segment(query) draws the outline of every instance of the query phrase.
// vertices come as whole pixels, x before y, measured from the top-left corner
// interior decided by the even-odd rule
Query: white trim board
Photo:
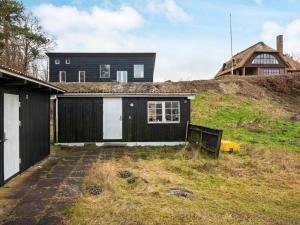
[[[139,146],[150,146],[154,147],[167,146],[175,146],[186,145],[186,142],[182,141],[184,142],[99,142],[95,143],[97,147],[108,146],[126,146],[130,147]],[[82,147],[87,143],[55,143],[55,145],[67,146],[74,147]]]
[[[60,97],[119,97],[117,98],[122,97],[185,97],[192,100],[193,99],[195,98],[195,95],[191,93],[65,93],[63,94],[59,94],[55,96]]]

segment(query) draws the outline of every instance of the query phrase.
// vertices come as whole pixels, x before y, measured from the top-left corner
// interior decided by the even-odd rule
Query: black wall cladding
[[[59,82],[59,71],[66,71],[66,82],[78,82],[79,78],[79,71],[85,71],[86,82],[109,82],[117,80],[117,71],[127,71],[128,75],[128,82],[153,82],[153,77],[155,61],[155,54],[151,53],[137,54],[132,53],[124,54],[104,54],[72,53],[48,53],[49,58],[49,62],[50,82]],[[110,78],[100,78],[100,64],[110,64]],[[134,64],[144,64],[144,78],[134,78]],[[55,64],[55,59],[60,59],[60,64]],[[70,59],[70,64],[66,64],[66,59]]]
[[[0,85],[0,124],[1,128],[0,130],[1,140],[3,140],[3,122],[4,120],[3,115],[3,99],[4,93],[18,94],[21,103],[20,112],[20,119],[21,123],[20,130],[20,159],[21,157],[20,171],[23,171],[39,161],[45,157],[50,153],[50,107],[50,94],[46,93],[39,92],[38,89],[32,90],[24,88],[20,88],[6,87]],[[1,143],[0,148],[1,157],[0,170],[2,185],[3,183],[3,171],[4,167],[3,156],[3,143]]]

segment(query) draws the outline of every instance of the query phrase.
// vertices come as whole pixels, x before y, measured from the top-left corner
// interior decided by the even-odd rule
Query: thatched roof
[[[233,56],[234,62],[233,68],[234,70],[240,68],[244,67],[244,66],[249,59],[255,52],[266,53],[279,53],[278,51],[265,44],[264,42],[259,42],[242,51]],[[296,61],[291,57],[287,55],[283,55],[279,54],[279,55],[285,63],[289,66],[288,70],[291,71],[300,71],[300,63]],[[221,69],[220,69],[216,75],[216,77],[218,77],[227,74],[231,71],[232,64],[232,60],[231,59],[224,63],[224,64]]]

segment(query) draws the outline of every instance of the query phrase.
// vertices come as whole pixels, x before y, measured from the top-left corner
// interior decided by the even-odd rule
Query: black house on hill
[[[131,82],[153,82],[153,78],[156,54],[157,53],[47,53],[49,60],[49,82],[77,82],[81,83],[88,82],[111,82],[115,81],[124,83]]]

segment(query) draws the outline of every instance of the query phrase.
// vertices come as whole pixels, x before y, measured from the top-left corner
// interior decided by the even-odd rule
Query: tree
[[[0,45],[0,62],[5,65],[36,77],[38,77],[42,61],[40,59],[45,59],[44,54],[45,52],[54,47],[55,44],[52,37],[45,33],[38,19],[30,12],[26,12],[24,7],[21,2],[14,0],[0,0],[0,16],[1,20],[0,25],[1,32],[0,39],[1,44]]]
[[[16,1],[8,0],[0,0],[0,32],[1,30],[0,39],[0,53],[1,55],[0,62],[6,64],[7,66],[11,66],[10,60],[11,58],[11,50],[15,48],[14,44],[12,41],[12,37],[14,36],[15,32],[18,28],[16,24],[20,22],[22,20],[24,9],[22,3]]]

